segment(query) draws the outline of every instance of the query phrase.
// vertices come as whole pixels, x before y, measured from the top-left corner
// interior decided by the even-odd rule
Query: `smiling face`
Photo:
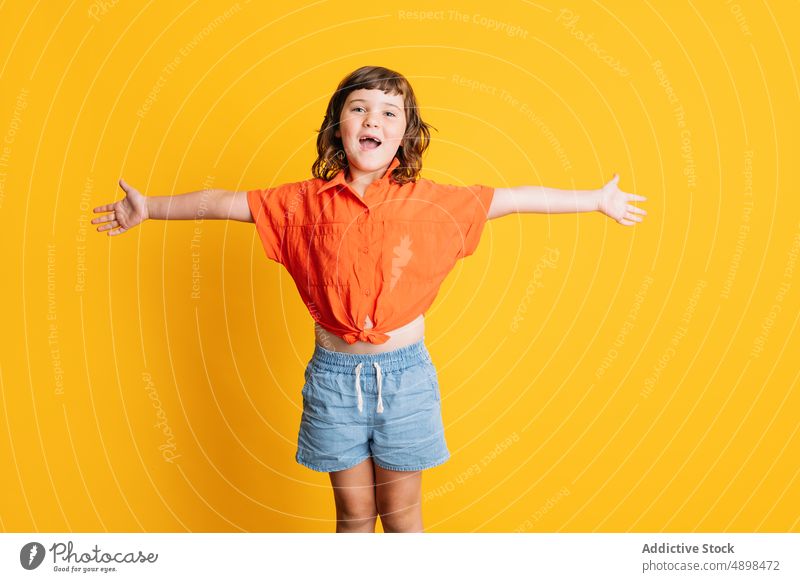
[[[351,92],[347,97],[341,112],[339,126],[334,135],[341,139],[351,169],[367,172],[374,172],[388,166],[396,154],[406,130],[406,121],[403,96],[387,94],[378,89],[360,89]]]

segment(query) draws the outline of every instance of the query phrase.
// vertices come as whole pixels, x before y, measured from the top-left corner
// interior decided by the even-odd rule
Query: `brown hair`
[[[342,169],[347,167],[348,163],[341,139],[334,136],[339,124],[341,112],[348,95],[353,91],[361,89],[378,89],[388,94],[403,95],[406,120],[406,129],[396,155],[400,163],[390,176],[394,181],[401,184],[416,180],[422,168],[422,155],[430,144],[430,128],[437,129],[422,120],[412,87],[404,76],[387,68],[376,66],[364,66],[349,74],[342,80],[329,101],[324,119],[318,132],[317,141],[318,156],[312,167],[312,173],[315,178],[330,180]]]

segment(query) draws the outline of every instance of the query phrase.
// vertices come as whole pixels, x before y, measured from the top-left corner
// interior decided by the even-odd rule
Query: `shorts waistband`
[[[355,374],[354,369],[360,363],[364,364],[363,368],[370,368],[376,362],[384,372],[391,372],[404,369],[418,364],[423,361],[431,362],[431,358],[423,339],[413,343],[387,352],[368,354],[353,354],[328,350],[316,343],[311,361],[317,369]]]

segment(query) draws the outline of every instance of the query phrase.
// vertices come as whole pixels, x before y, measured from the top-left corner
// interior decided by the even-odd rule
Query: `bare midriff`
[[[356,354],[370,354],[387,352],[420,341],[424,336],[424,315],[420,314],[417,318],[405,325],[395,330],[384,332],[391,337],[383,344],[373,344],[369,342],[357,341],[353,344],[349,344],[341,338],[327,331],[315,322],[315,342],[325,349],[332,351]],[[368,319],[365,328],[371,327]]]

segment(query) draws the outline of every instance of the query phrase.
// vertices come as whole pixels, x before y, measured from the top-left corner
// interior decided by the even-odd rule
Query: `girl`
[[[624,225],[635,225],[647,213],[630,204],[647,198],[618,190],[618,175],[597,191],[567,191],[531,186],[498,189],[481,185],[466,187],[439,184],[419,177],[431,127],[421,119],[412,87],[402,75],[382,67],[364,66],[344,78],[330,99],[317,139],[318,156],[312,167],[313,179],[250,191],[200,191],[174,196],[146,197],[120,179],[125,199],[93,209],[106,215],[91,220],[111,236],[123,233],[147,219],[193,219],[199,217],[254,222],[267,257],[286,266],[315,322],[315,349],[306,369],[296,461],[312,469],[329,473],[336,507],[337,532],[373,532],[379,514],[385,532],[422,532],[421,471],[440,464],[449,458],[443,430],[437,373],[424,342],[424,315],[456,261],[475,252],[486,220],[517,212],[551,213],[600,211]]]

